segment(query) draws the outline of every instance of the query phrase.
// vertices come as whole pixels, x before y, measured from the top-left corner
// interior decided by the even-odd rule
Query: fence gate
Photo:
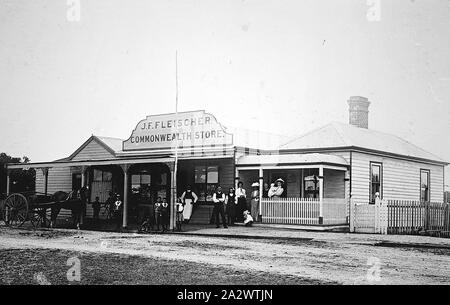
[[[357,202],[351,199],[350,206],[350,232],[369,233],[376,233],[387,234],[387,229],[388,211],[387,202],[383,200],[376,198],[375,204],[363,203]]]

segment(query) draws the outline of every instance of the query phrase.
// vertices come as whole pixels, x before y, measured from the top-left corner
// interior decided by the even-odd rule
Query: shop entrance
[[[92,204],[98,196],[99,202],[103,204],[107,203],[109,198],[114,194],[118,194],[123,197],[123,181],[124,177],[122,167],[115,165],[108,165],[106,166],[91,166],[87,172],[90,189],[90,195],[89,200]],[[111,217],[106,208],[107,207],[103,207],[99,215],[100,219],[106,219]],[[86,208],[86,217],[93,217],[93,212],[92,205],[88,204]]]
[[[209,224],[212,216],[214,204],[213,201],[213,195],[218,185],[220,185],[225,193],[228,192],[228,189],[234,186],[234,162],[232,158],[225,158],[223,159],[208,159],[186,160],[180,160],[178,164],[177,185],[177,194],[180,198],[186,190],[187,186],[191,186],[192,191],[197,195],[198,201],[193,207],[192,214],[189,223],[200,224]]]
[[[152,210],[154,204],[160,196],[162,200],[166,199],[169,204],[171,200],[170,183],[170,169],[166,164],[158,163],[153,163],[149,164],[136,164],[131,166],[129,170],[129,183],[128,218],[128,222],[132,224],[138,224],[143,220],[145,211]]]

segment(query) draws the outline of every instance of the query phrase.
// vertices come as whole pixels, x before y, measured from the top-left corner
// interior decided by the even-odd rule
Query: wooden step
[[[197,206],[193,211],[189,223],[198,224],[208,224],[210,223],[210,219],[213,211],[213,207],[211,206]]]

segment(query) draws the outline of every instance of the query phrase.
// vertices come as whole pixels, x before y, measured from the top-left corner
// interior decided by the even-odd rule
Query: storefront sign
[[[139,122],[133,131],[129,139],[123,142],[123,151],[154,149],[175,149],[176,145],[180,148],[221,146],[226,145],[233,145],[232,135],[226,132],[220,123],[218,123],[214,116],[203,111],[194,111],[190,112],[181,112],[177,114],[167,114],[147,116],[147,118]]]

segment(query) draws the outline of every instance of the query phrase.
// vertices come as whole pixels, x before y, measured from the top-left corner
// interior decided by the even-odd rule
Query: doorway
[[[82,176],[81,173],[73,173],[72,176],[72,190],[77,190],[81,189],[82,180]]]

